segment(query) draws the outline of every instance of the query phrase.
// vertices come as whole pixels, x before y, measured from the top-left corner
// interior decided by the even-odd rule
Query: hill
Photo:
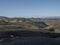
[[[23,18],[17,17],[13,18],[3,17],[1,15],[0,20],[0,30],[5,31],[3,30],[8,30],[9,31],[11,29],[17,29],[15,30],[19,29],[19,30],[23,29],[27,29],[28,31],[28,29],[35,30],[33,29],[37,30],[35,29],[39,30],[50,31],[59,32],[60,30],[59,31],[60,27],[60,24],[59,26],[60,22],[59,17],[58,19],[56,18]]]

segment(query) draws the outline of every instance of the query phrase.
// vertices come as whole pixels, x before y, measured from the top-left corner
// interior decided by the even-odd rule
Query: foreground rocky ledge
[[[38,31],[25,30],[22,30],[18,31],[0,31],[0,38],[6,38],[11,37],[9,38],[14,37],[48,37],[55,38],[60,37],[60,33],[50,32]]]

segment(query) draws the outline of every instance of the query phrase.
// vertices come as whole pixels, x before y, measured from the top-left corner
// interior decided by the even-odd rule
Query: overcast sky
[[[0,0],[0,16],[14,17],[42,17],[55,16],[60,16],[60,0]]]

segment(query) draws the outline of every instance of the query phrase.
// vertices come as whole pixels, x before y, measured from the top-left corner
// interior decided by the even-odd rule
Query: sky
[[[13,17],[28,17],[26,18],[31,17],[39,17],[37,18],[41,17],[45,17],[56,16],[60,16],[60,0],[0,0],[0,16]]]

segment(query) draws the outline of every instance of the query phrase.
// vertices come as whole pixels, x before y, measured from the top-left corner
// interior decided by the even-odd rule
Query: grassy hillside
[[[60,18],[45,18],[41,20],[43,21],[50,26],[51,26],[56,30],[54,31],[60,32]]]
[[[30,29],[34,30],[35,29],[48,31],[56,31],[59,32],[60,30],[60,20],[58,19],[54,19],[50,18],[52,19],[48,18],[43,18],[45,19],[39,18],[21,18],[19,17],[15,18],[17,17],[13,18],[1,17],[0,18],[0,30],[2,30],[9,29],[7,30],[12,29]],[[56,30],[54,30],[54,29],[55,29]]]

